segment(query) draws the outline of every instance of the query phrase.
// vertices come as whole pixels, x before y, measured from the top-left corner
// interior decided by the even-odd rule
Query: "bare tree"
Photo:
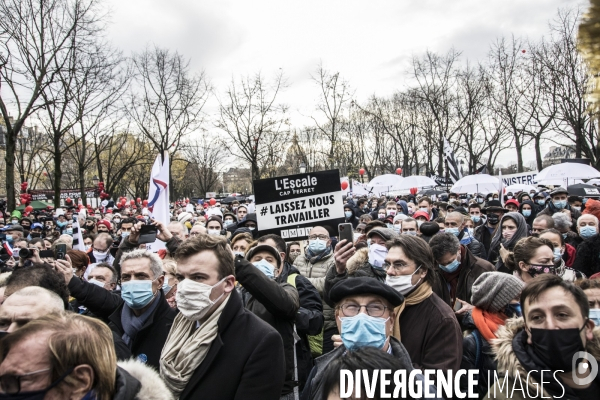
[[[333,73],[325,69],[322,64],[318,65],[316,73],[312,78],[319,87],[319,101],[317,104],[317,110],[321,112],[324,120],[311,116],[320,135],[329,145],[328,159],[329,168],[333,169],[336,163],[335,152],[339,142],[343,125],[343,117],[345,109],[349,106],[353,95],[348,82],[340,77],[340,72]]]
[[[15,151],[17,139],[26,119],[48,104],[39,99],[47,87],[55,81],[61,71],[69,66],[64,63],[72,49],[72,41],[75,34],[82,38],[96,35],[101,18],[97,12],[97,0],[5,0],[0,3],[0,62],[0,84],[4,84],[8,91],[0,91],[0,110],[6,126],[6,166],[7,206],[9,210],[14,209],[16,200],[15,181]],[[11,113],[15,114],[14,123],[9,117]]]
[[[198,129],[203,121],[203,108],[210,94],[210,86],[204,73],[193,74],[190,70],[189,61],[177,52],[173,53],[166,49],[155,47],[146,49],[143,53],[134,55],[132,59],[134,78],[133,92],[130,98],[128,110],[130,116],[146,139],[152,143],[156,151],[162,156],[166,150],[172,153],[177,152],[186,136]]]
[[[183,151],[184,156],[188,163],[186,170],[186,180],[192,190],[192,193],[198,193],[198,197],[204,197],[206,192],[211,192],[218,188],[220,181],[219,177],[220,167],[222,160],[222,148],[226,145],[212,142],[209,142],[208,138],[202,135],[199,139],[186,145]]]
[[[233,79],[225,94],[224,99],[220,100],[220,114],[216,126],[226,133],[240,153],[234,154],[250,165],[253,180],[259,179],[264,173],[270,174],[269,170],[283,161],[284,151],[291,135],[288,127],[289,123],[287,117],[288,106],[277,102],[279,93],[286,87],[281,71],[274,78],[270,83],[266,82],[260,74],[244,77],[238,82]]]

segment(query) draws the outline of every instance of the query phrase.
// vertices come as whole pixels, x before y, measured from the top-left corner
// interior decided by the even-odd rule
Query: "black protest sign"
[[[277,234],[285,240],[299,240],[307,238],[310,231],[314,226],[324,226],[332,236],[337,236],[337,224],[345,222],[342,193],[338,170],[324,171],[257,180],[253,181],[255,198],[257,222],[260,235],[271,234]]]

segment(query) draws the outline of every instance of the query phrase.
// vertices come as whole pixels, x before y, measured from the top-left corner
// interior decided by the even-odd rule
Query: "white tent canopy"
[[[560,185],[567,186],[576,182],[576,180],[596,178],[600,178],[600,172],[594,168],[588,165],[579,163],[562,163],[560,164],[553,165],[544,169],[537,174],[537,180],[538,184],[553,185]]]
[[[462,178],[453,185],[450,191],[456,193],[481,193],[486,194],[492,192],[498,192],[500,185],[499,179],[493,176],[486,174],[478,174],[474,175],[470,175]]]

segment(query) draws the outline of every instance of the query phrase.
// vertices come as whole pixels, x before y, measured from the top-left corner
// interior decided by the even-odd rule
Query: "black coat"
[[[572,268],[581,272],[589,277],[594,274],[600,272],[600,235],[595,235],[585,240],[578,246],[575,260],[572,266]]]
[[[487,252],[485,246],[480,242],[472,235],[470,241],[466,246],[471,252],[475,256],[484,260],[487,260]],[[464,229],[458,236],[459,241],[463,241],[463,240],[468,233]]]
[[[158,369],[161,352],[168,335],[176,313],[168,304],[162,290],[158,290],[158,297],[153,301],[159,301],[158,305],[131,343],[131,353],[135,358],[145,354],[148,364]],[[100,287],[73,277],[68,286],[71,295],[98,317],[109,321],[109,326],[117,338],[121,338],[124,333],[121,321],[121,312],[125,303],[120,296]],[[115,342],[117,348],[123,347],[121,343]]]
[[[485,397],[488,392],[489,387],[488,376],[488,371],[496,371],[497,365],[494,353],[489,343],[477,330],[475,326],[470,311],[463,319],[463,326],[467,329],[471,330],[471,333],[463,338],[463,354],[460,368],[467,370],[479,370],[478,378],[477,393],[480,399]],[[467,375],[461,376],[460,385],[461,389],[467,390],[469,386],[468,382]],[[478,335],[479,340],[474,336]]]
[[[286,365],[285,370],[285,381],[282,394],[291,393],[295,385],[294,380],[294,323],[299,307],[299,300],[298,291],[292,286],[284,282],[280,283],[269,278],[245,258],[238,255],[235,259],[235,276],[241,286],[240,290],[245,308],[253,313],[277,330],[283,341]]]
[[[179,399],[184,400],[200,399],[207,400],[278,400],[281,394],[285,376],[285,361],[282,338],[275,329],[248,310],[244,308],[240,294],[235,290],[230,293],[230,297],[218,321],[218,333],[204,360],[193,374]]]
[[[324,324],[323,308],[321,298],[317,290],[307,278],[300,274],[296,268],[286,262],[282,271],[276,279],[277,282],[288,282],[289,275],[297,274],[293,285],[298,291],[300,307],[296,315],[295,321],[296,329],[300,339],[296,344],[296,348],[298,371],[298,379],[301,391],[313,365],[310,346],[308,339],[308,335],[317,335],[322,331]]]

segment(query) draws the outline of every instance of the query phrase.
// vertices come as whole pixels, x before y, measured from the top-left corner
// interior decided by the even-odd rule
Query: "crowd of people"
[[[384,370],[414,372],[421,389],[407,398],[440,398],[436,386],[424,376],[425,369],[456,374],[462,370],[477,370],[477,398],[538,398],[599,399],[600,379],[589,365],[600,356],[600,200],[571,196],[564,187],[536,192],[473,194],[438,192],[432,195],[347,197],[344,206],[345,221],[353,227],[352,241],[339,239],[336,226],[313,226],[306,241],[287,241],[274,234],[262,235],[252,202],[172,204],[169,224],[153,219],[146,210],[104,207],[94,210],[72,207],[23,215],[18,211],[0,214],[2,237],[0,288],[0,399],[261,399],[341,399],[340,370]],[[157,227],[157,245],[139,244],[144,225]],[[471,382],[462,374],[459,389],[466,392]],[[587,352],[592,359],[576,359],[579,352]],[[364,380],[362,394],[354,393],[354,398],[366,398]]]

